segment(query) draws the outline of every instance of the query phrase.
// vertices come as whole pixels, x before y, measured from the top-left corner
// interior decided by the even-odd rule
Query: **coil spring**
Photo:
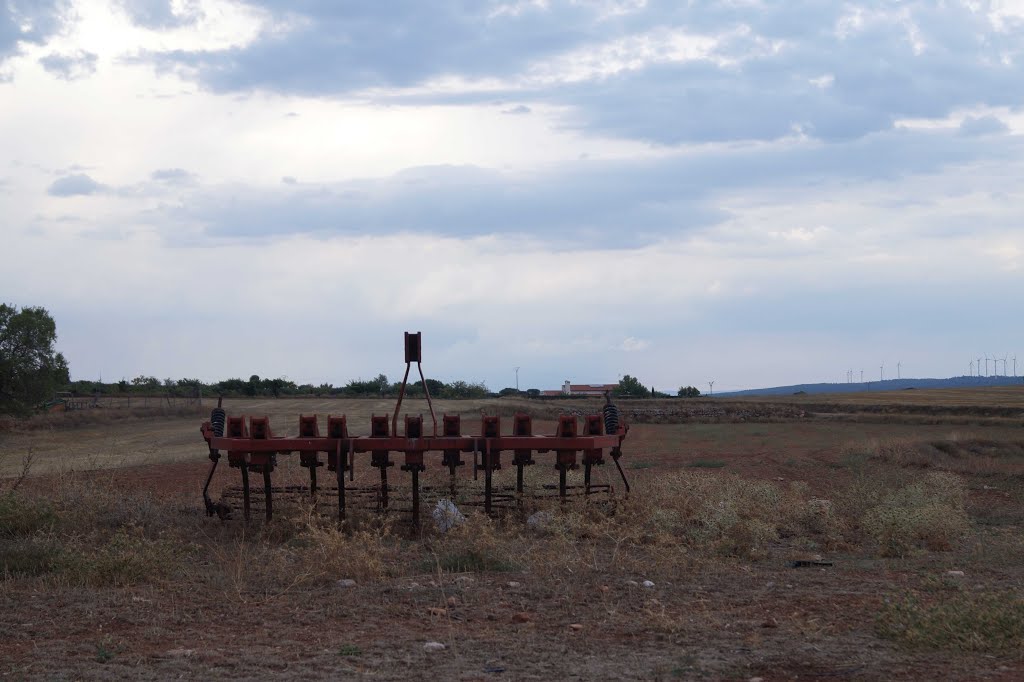
[[[214,435],[219,438],[224,436],[226,420],[226,411],[220,407],[216,407],[211,411],[210,422]]]
[[[613,404],[610,403],[603,406],[603,415],[606,434],[613,435],[617,433],[619,421],[619,409]]]

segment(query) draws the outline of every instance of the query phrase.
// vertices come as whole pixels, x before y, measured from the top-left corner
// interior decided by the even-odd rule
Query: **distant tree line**
[[[84,380],[70,381],[68,364],[62,354],[55,351],[56,325],[48,311],[40,307],[19,307],[0,303],[0,413],[26,414],[56,398],[59,391],[79,396],[136,394],[187,397],[222,395],[228,397],[330,396],[359,398],[396,396],[402,387],[382,373],[369,380],[355,379],[340,387],[328,383],[298,384],[283,377],[263,378],[253,373],[248,379],[231,378],[209,384],[195,378],[165,379],[144,375],[111,383]],[[516,396],[539,398],[542,392],[534,387],[525,391],[507,387],[494,394],[481,382],[426,380],[407,385],[405,394],[410,397],[421,397],[428,391],[432,397],[453,399]],[[625,375],[612,392],[616,397],[635,398],[668,398],[672,396],[646,387],[635,377]],[[688,385],[678,390],[679,397],[697,397],[701,392]]]
[[[235,397],[263,397],[308,396],[364,398],[378,397],[387,398],[398,396],[401,382],[393,382],[383,373],[369,380],[355,379],[339,387],[329,383],[313,384],[309,383],[299,384],[285,378],[263,378],[254,374],[247,379],[233,378],[207,383],[195,378],[165,379],[143,375],[113,383],[82,380],[69,383],[62,388],[77,396],[94,395],[166,395],[174,397],[193,397],[197,395]],[[542,396],[539,389],[518,390],[508,387],[492,393],[483,382],[469,382],[462,380],[446,382],[435,379],[426,379],[426,386],[432,398],[471,399],[517,396],[536,398]],[[670,398],[674,396],[644,385],[635,376],[624,375],[612,393],[615,398]],[[405,395],[413,398],[424,397],[423,381],[407,384]],[[700,391],[692,386],[680,387],[675,396],[689,398],[700,397]]]
[[[208,383],[192,378],[174,379],[168,378],[161,380],[156,377],[143,375],[114,383],[81,380],[68,383],[64,389],[75,395],[111,395],[126,394],[151,395],[155,394],[182,397],[221,395],[227,397],[272,397],[312,395],[330,397],[393,397],[398,395],[401,386],[400,382],[392,382],[383,373],[370,380],[355,379],[342,386],[335,386],[331,383],[299,384],[285,378],[263,378],[254,374],[247,379],[233,378]],[[447,383],[433,379],[426,379],[427,389],[432,397],[449,398],[480,398],[494,395],[483,382],[475,383],[458,380]],[[405,394],[410,397],[422,397],[424,393],[423,382],[417,381],[407,385]]]

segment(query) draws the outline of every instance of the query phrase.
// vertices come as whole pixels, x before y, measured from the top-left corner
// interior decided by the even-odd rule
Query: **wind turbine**
[[[901,363],[902,362],[898,361],[897,366],[897,379],[901,379]]]
[[[714,380],[711,380],[708,382],[709,386],[709,395],[713,395],[713,388]]]
[[[880,367],[880,381],[884,381],[884,361]]]
[[[974,374],[974,360],[971,360],[970,363],[970,376],[973,376]]]
[[[518,392],[519,390],[518,373],[521,368],[517,366],[513,368],[515,373],[516,391]]]
[[[988,367],[989,359],[990,359],[986,353],[985,358],[985,376],[988,376]]]
[[[1003,362],[1003,376],[1007,376],[1007,364],[1008,354],[1004,355]]]

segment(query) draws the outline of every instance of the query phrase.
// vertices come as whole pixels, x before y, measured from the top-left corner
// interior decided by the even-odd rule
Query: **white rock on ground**
[[[432,512],[432,516],[436,527],[440,532],[444,533],[465,522],[465,517],[451,500],[444,498],[439,500]]]
[[[527,525],[533,528],[542,528],[548,525],[553,519],[552,513],[547,511],[538,511],[529,516],[526,521]]]
[[[438,642],[428,642],[423,645],[424,650],[430,652],[442,651],[446,649],[446,645],[442,643]]]
[[[336,582],[336,586],[343,589],[356,587],[358,585],[354,579],[341,579]]]
[[[649,580],[645,580],[642,584],[643,586],[644,587],[649,589],[655,587],[655,583]]]

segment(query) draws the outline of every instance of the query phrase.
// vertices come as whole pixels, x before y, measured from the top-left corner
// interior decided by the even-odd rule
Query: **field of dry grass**
[[[958,407],[1011,408],[1024,411],[1024,382],[1018,386],[1004,386],[973,388],[943,389],[923,389],[877,392],[857,392],[822,395],[764,396],[746,397],[738,400],[757,402],[784,402],[798,404],[806,404],[825,403],[837,405],[891,406]]]
[[[514,510],[492,520],[466,504],[467,523],[446,534],[427,524],[416,534],[398,513],[383,518],[358,509],[340,531],[326,510],[300,498],[281,505],[273,523],[223,522],[203,516],[198,491],[207,464],[195,414],[166,416],[126,415],[0,434],[0,608],[0,674],[17,679],[222,678],[529,679],[1022,679],[1024,673],[1024,430],[1019,424],[985,423],[970,426],[800,418],[790,421],[634,424],[623,462],[634,483],[632,495],[568,502],[529,498]],[[390,401],[268,401],[228,403],[228,411],[270,415],[276,430],[292,433],[298,413],[346,413],[354,425],[393,409]],[[470,424],[481,409],[511,414],[518,406],[502,402],[440,405]],[[540,456],[528,479],[535,484],[552,481],[551,463]],[[287,460],[279,473],[283,480],[300,480],[304,472]],[[469,501],[480,488],[465,476],[459,499]],[[238,482],[236,470],[217,476],[214,489]],[[425,483],[438,486],[445,482],[434,462]],[[28,446],[34,452],[27,477],[19,476]],[[362,466],[356,483],[371,483],[374,472]],[[599,480],[616,483],[614,468],[604,467]],[[523,519],[537,511],[548,512],[533,526]]]

